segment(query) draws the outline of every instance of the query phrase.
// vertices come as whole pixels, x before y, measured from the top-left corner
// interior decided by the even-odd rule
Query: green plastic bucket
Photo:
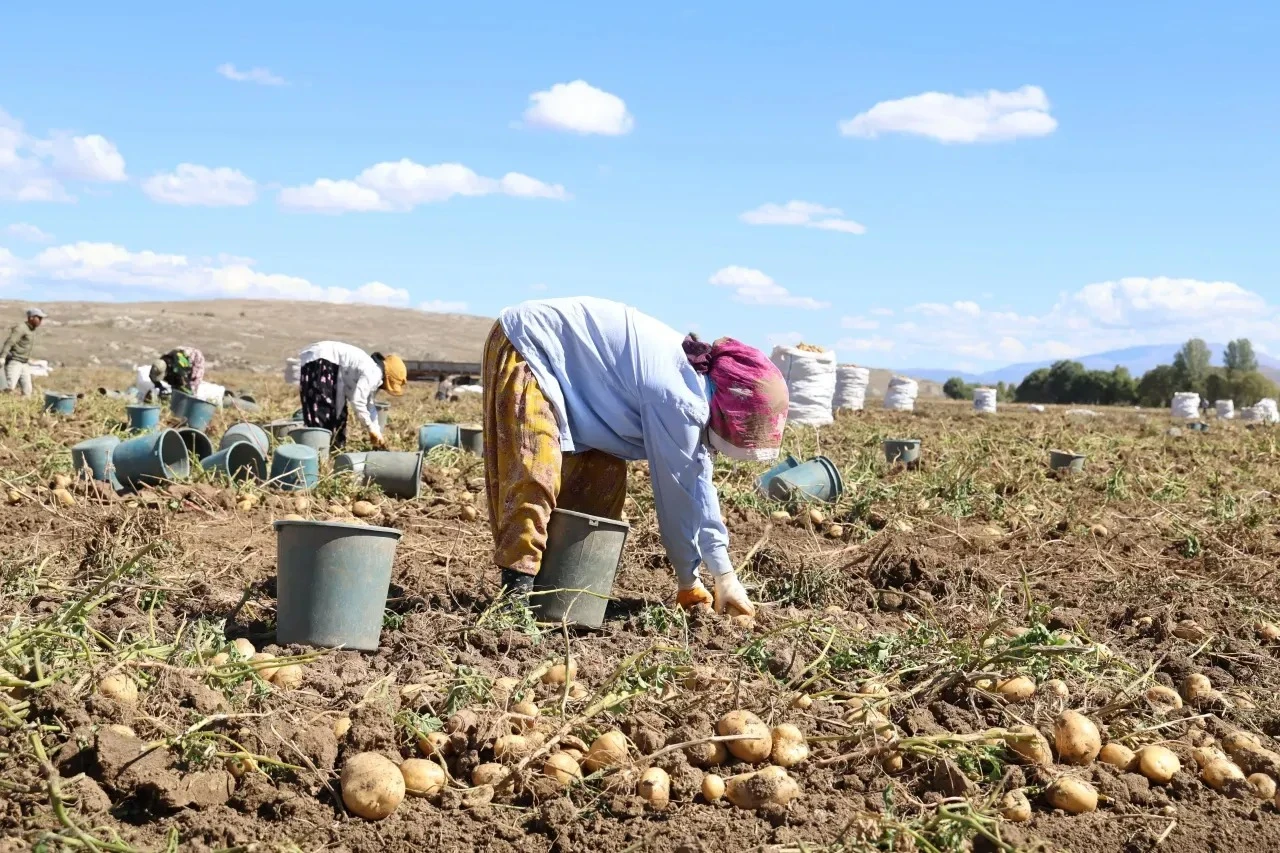
[[[837,468],[826,456],[817,456],[794,468],[776,474],[770,482],[769,496],[775,500],[791,503],[803,501],[835,502],[843,492],[843,480]]]
[[[86,475],[92,479],[112,483],[113,473],[111,459],[114,448],[122,442],[116,435],[104,435],[80,442],[71,448],[72,466],[78,477]]]
[[[186,446],[176,431],[167,429],[141,435],[122,442],[112,450],[112,461],[118,481],[127,489],[136,489],[144,485],[163,483],[187,479],[190,471],[190,461]],[[157,413],[159,408],[152,407]]]
[[[217,412],[218,408],[215,404],[192,397],[185,403],[183,408],[186,425],[195,429],[203,431],[208,428]]]
[[[351,452],[339,454],[334,460],[334,474],[349,472],[360,484],[375,484],[389,497],[408,499],[419,497],[421,486],[421,474],[424,456],[423,452],[370,451],[366,452]]]
[[[431,423],[420,427],[418,435],[418,444],[421,451],[426,452],[437,446],[460,446],[459,428],[457,424]]]
[[[319,479],[319,470],[318,455],[314,449],[302,445],[292,444],[284,444],[277,447],[271,459],[270,476],[271,484],[285,491],[301,491],[313,488]]]
[[[282,440],[286,437],[294,430],[302,426],[302,422],[293,420],[276,420],[267,424],[267,428],[270,432],[273,439],[278,442]]]
[[[194,398],[182,391],[175,390],[170,393],[168,404],[171,414],[175,419],[181,420],[185,420],[187,416],[187,406]]]
[[[369,651],[378,649],[396,547],[402,532],[392,528],[323,521],[277,521],[273,524],[277,534],[277,643]]]
[[[160,417],[160,407],[155,405],[135,405],[125,405],[129,426],[134,432],[145,432],[153,430],[159,425]]]
[[[327,457],[330,451],[331,433],[328,429],[317,427],[310,427],[300,426],[290,431],[287,435],[295,444],[312,448],[320,458]]]
[[[234,482],[251,481],[261,481],[266,478],[267,468],[265,456],[254,443],[247,441],[236,441],[200,461],[205,470],[216,472]]]
[[[236,442],[247,442],[255,446],[260,452],[264,458],[270,449],[270,439],[267,432],[255,424],[243,422],[234,425],[225,431],[219,443],[219,450],[225,449]]]
[[[203,431],[189,427],[183,427],[176,431],[182,439],[189,453],[195,456],[197,460],[202,460],[212,455],[214,451],[212,442]]]
[[[530,605],[538,619],[545,622],[561,622],[595,628],[602,625],[629,530],[627,522],[555,508],[548,524],[547,539],[540,570],[535,579]]]
[[[54,392],[44,392],[43,411],[64,416],[68,416],[74,413],[76,396]]]
[[[1068,471],[1072,473],[1079,473],[1083,471],[1085,459],[1085,455],[1069,451],[1050,449],[1049,454],[1049,464],[1051,469]]]
[[[767,497],[769,494],[769,487],[773,479],[778,475],[795,468],[801,464],[794,456],[788,455],[780,462],[760,476],[757,480],[757,488],[760,494]]]

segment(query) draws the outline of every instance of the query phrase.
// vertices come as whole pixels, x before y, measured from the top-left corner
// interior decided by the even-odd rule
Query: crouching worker
[[[504,587],[517,594],[530,593],[545,550],[550,514],[555,507],[620,520],[625,500],[626,462],[647,459],[662,540],[679,582],[678,603],[685,607],[714,602],[697,571],[704,564],[714,579],[716,611],[751,614],[755,612],[728,556],[728,537],[712,476],[712,451],[740,460],[769,461],[778,454],[788,406],[787,387],[778,369],[758,350],[726,337],[711,345],[681,334],[631,307],[594,297],[530,301],[503,311],[489,336],[484,353],[484,462],[496,561]]]
[[[168,397],[174,390],[194,395],[202,381],[205,369],[205,361],[201,351],[193,347],[179,347],[164,354],[151,365],[149,377],[161,397]]]
[[[394,396],[403,394],[407,368],[397,355],[369,354],[355,346],[340,342],[322,341],[311,345],[300,353],[300,393],[305,426],[324,428],[331,431],[331,445],[340,448],[346,444],[347,406],[349,402],[370,434],[371,443],[377,448],[386,449],[386,442],[382,432],[375,403],[375,394],[381,389]]]

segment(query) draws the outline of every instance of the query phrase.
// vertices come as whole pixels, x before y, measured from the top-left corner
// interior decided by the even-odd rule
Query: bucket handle
[[[599,527],[599,520],[593,518],[588,520],[588,525],[591,527]]]

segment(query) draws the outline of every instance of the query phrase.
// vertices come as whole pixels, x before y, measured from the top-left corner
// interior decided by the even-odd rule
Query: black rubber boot
[[[509,568],[503,568],[501,572],[501,585],[508,595],[527,598],[533,589],[534,581],[534,576],[522,573]]]

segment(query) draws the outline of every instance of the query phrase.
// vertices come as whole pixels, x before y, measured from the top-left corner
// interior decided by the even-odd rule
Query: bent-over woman
[[[331,446],[342,447],[346,444],[347,406],[349,402],[370,434],[371,444],[380,449],[386,449],[386,443],[379,422],[374,396],[381,389],[394,396],[402,395],[406,379],[406,365],[397,355],[369,354],[354,345],[332,341],[322,341],[310,345],[300,353],[300,392],[304,423],[309,427],[318,427],[331,430]]]

